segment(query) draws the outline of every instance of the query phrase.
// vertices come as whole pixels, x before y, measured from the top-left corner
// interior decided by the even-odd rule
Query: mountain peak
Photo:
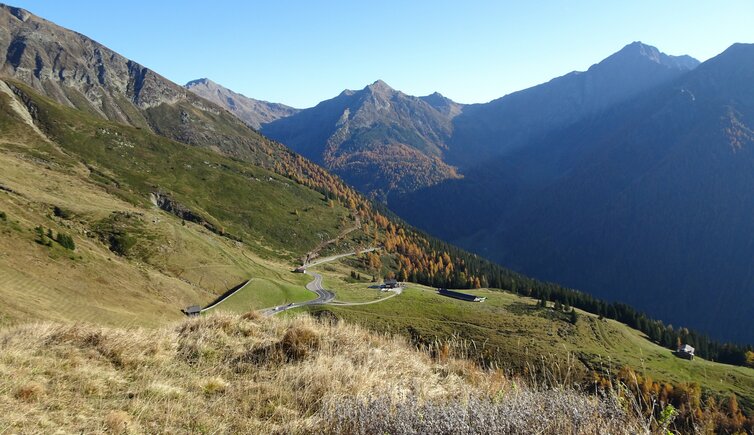
[[[374,92],[387,93],[395,90],[382,80],[378,80],[369,85],[364,88],[367,90]]]
[[[717,82],[721,85],[730,85],[731,92],[740,92],[740,83],[749,83],[754,72],[754,44],[748,43],[735,43],[718,55],[705,62],[700,68],[699,72],[713,72],[714,77],[723,74],[728,78],[723,82]]]
[[[716,57],[739,56],[745,56],[754,57],[754,44],[750,43],[734,43],[719,55]]]
[[[438,92],[435,92],[429,95],[420,97],[419,98],[442,113],[446,114],[452,118],[461,113],[463,106],[462,104],[457,103]]]
[[[262,124],[292,115],[299,110],[279,103],[272,103],[247,97],[207,78],[200,78],[188,82],[184,87],[199,96],[229,110],[234,115],[248,125],[257,130],[261,129]]]
[[[682,70],[689,70],[693,69],[701,63],[699,61],[687,55],[675,56],[668,55],[662,52],[657,48],[639,41],[634,41],[596,65],[615,63],[633,63],[639,61],[649,61],[656,64],[662,65],[668,68]]]
[[[25,22],[33,15],[31,13],[21,8],[14,7],[0,3],[0,9],[5,9],[12,15],[18,19]]]
[[[189,88],[193,86],[200,85],[204,85],[217,84],[211,80],[207,78],[200,78],[198,79],[192,80],[186,83],[184,87]]]

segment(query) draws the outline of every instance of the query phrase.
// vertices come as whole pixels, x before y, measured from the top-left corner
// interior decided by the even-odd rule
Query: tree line
[[[601,300],[583,292],[527,277],[419,231],[404,222],[382,205],[372,202],[346,184],[341,179],[293,152],[288,152],[271,166],[274,171],[321,193],[328,204],[339,203],[361,218],[364,232],[373,244],[382,244],[387,252],[395,255],[397,261],[396,278],[402,281],[409,281],[436,287],[467,289],[487,287],[505,289],[524,296],[565,304],[607,318],[616,320],[644,333],[653,341],[674,351],[679,342],[694,346],[698,355],[706,359],[737,365],[754,365],[754,346],[717,341],[704,334],[685,328],[677,328],[650,317],[626,304]]]
[[[412,275],[420,284],[461,288],[477,288],[476,279],[472,284],[467,277],[480,278],[481,286],[509,290],[520,295],[572,306],[605,318],[616,320],[644,333],[653,341],[674,351],[681,342],[695,347],[697,355],[706,359],[729,364],[754,367],[754,346],[718,341],[705,334],[683,327],[673,327],[651,317],[624,303],[605,301],[578,290],[563,287],[559,285],[530,278],[502,267],[492,262],[442,241],[429,236],[423,236],[431,250],[444,254],[462,269],[458,273],[440,276],[422,273]]]

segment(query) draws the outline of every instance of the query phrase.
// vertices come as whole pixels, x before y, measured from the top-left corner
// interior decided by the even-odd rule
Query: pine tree
[[[576,324],[578,319],[578,315],[576,311],[575,310],[571,310],[570,315],[570,323],[574,324],[574,325]]]
[[[70,235],[59,233],[56,240],[61,246],[69,250],[75,250],[75,244],[72,237]]]

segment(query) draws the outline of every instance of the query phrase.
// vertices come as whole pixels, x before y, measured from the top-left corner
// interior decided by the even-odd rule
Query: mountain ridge
[[[596,114],[612,105],[625,101],[664,83],[671,81],[698,65],[698,61],[686,56],[677,57],[665,55],[656,48],[639,42],[633,42],[582,72],[572,72],[535,86],[509,94],[486,103],[467,106],[461,114],[454,119],[454,132],[447,161],[463,170],[490,158],[503,155],[525,145],[528,141],[540,138],[547,132],[567,125],[584,117]]]
[[[0,64],[0,76],[20,81],[58,102],[101,118],[150,130],[158,134],[184,143],[213,149],[235,157],[272,165],[273,156],[286,152],[284,148],[269,141],[249,129],[244,123],[221,107],[197,96],[146,67],[115,52],[86,36],[64,28],[22,9],[0,4],[0,53],[6,53]]]
[[[361,191],[387,203],[391,195],[398,195],[461,177],[465,171],[476,164],[514,150],[544,132],[561,127],[660,85],[695,67],[699,62],[688,56],[669,56],[652,46],[637,41],[630,44],[582,72],[573,72],[539,85],[510,94],[483,104],[463,105],[436,93],[416,98],[394,89],[379,79],[359,90],[345,90],[332,99],[323,101],[313,107],[267,122],[260,122],[262,132],[332,170]],[[395,166],[404,166],[405,170],[397,170]]]
[[[754,45],[736,45],[676,79],[595,115],[555,130],[517,150],[475,168],[462,180],[445,183],[390,202],[396,211],[409,222],[524,273],[584,289],[600,297],[625,301],[673,324],[686,323],[716,337],[742,342],[754,340],[746,316],[754,307],[750,304],[751,275],[743,258],[754,256],[754,247],[746,236],[754,231],[743,217],[751,214],[751,196],[754,137],[754,93],[746,84],[754,80]],[[419,215],[428,203],[441,204],[439,198],[455,206],[456,212],[439,204],[432,215]],[[471,215],[462,210],[476,210]]]
[[[324,101],[313,107],[262,126],[262,133],[287,145],[296,151],[332,170],[363,192],[384,200],[393,190],[406,191],[437,183],[445,179],[458,177],[456,170],[443,162],[442,156],[447,147],[445,143],[451,132],[451,108],[443,112],[419,97],[410,96],[394,89],[382,80],[378,80],[357,91],[345,90],[332,99]]]
[[[300,110],[283,104],[257,100],[235,92],[207,78],[202,78],[187,82],[184,87],[195,94],[222,107],[224,107],[240,119],[256,130],[260,129],[262,124],[267,123],[295,114]]]

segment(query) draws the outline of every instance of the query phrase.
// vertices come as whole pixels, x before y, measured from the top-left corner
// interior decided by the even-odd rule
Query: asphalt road
[[[324,288],[322,283],[323,279],[321,275],[306,269],[306,274],[312,276],[313,280],[306,285],[306,289],[315,293],[318,297],[309,301],[294,303],[268,308],[261,311],[263,315],[271,315],[291,309],[303,306],[328,304],[334,300],[335,294],[331,291]],[[306,268],[324,263],[348,256],[357,254],[355,252],[351,252],[321,259],[304,265]],[[372,252],[378,248],[370,248],[357,252]]]
[[[313,277],[313,280],[306,285],[306,289],[313,292],[317,295],[317,298],[308,301],[278,306],[262,310],[263,315],[272,315],[284,311],[302,306],[328,304],[336,297],[334,293],[324,288],[322,284],[323,279],[320,274],[308,270],[304,273]]]
[[[306,271],[306,273],[314,278],[310,283],[306,285],[307,289],[317,294],[318,298],[297,304],[298,306],[324,304],[328,303],[335,298],[335,293],[325,289],[322,284],[322,276],[316,272]]]
[[[355,250],[354,252],[351,252],[332,256],[319,259],[308,263],[303,265],[304,268],[312,267],[317,265],[335,260],[341,258],[358,254]],[[362,250],[358,251],[358,253],[363,253],[372,252],[377,250],[380,248],[371,247],[373,248],[369,248]]]

